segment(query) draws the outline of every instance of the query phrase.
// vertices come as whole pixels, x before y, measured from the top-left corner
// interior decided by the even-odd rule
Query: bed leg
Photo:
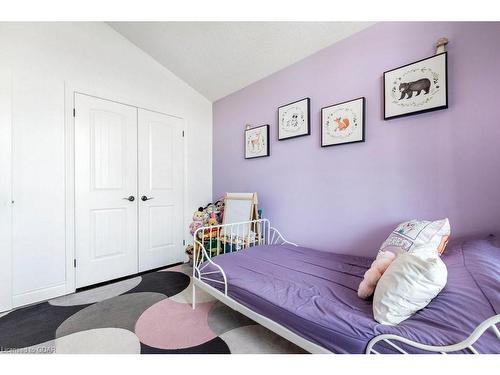
[[[193,310],[195,309],[196,305],[196,288],[194,283],[193,282],[192,291],[192,306]]]

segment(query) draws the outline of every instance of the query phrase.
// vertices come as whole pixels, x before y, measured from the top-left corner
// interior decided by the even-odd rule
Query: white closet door
[[[137,244],[137,108],[80,94],[75,94],[75,212],[77,268],[76,273],[76,286],[80,287],[136,273],[138,269]]]
[[[183,252],[183,188],[184,176],[183,157],[184,153],[183,142],[183,123],[181,119],[150,111],[139,109],[138,115],[139,131],[138,153],[139,169],[139,271],[143,271],[182,261],[184,257]]]

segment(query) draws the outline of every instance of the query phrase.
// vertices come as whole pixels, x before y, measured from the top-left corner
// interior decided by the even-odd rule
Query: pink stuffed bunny
[[[382,275],[396,257],[395,253],[388,251],[380,251],[368,270],[365,272],[363,281],[360,284],[358,290],[358,296],[364,299],[369,298],[374,292],[377,284]]]
[[[403,252],[407,252],[419,257],[424,258],[439,256],[443,253],[450,236],[450,227],[449,220],[447,218],[431,222],[432,221],[414,219],[400,224],[389,236],[381,246],[376,258],[371,265],[370,269],[365,272],[364,277],[358,288],[358,297],[365,299],[373,295],[377,284],[382,275],[390,265],[397,255]]]

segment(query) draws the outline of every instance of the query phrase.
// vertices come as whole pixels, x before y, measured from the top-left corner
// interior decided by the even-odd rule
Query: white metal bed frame
[[[225,252],[226,248],[230,246],[230,252],[239,251],[255,245],[297,245],[285,239],[278,230],[271,226],[268,218],[243,222],[217,225],[209,227],[201,227],[194,232],[195,250],[193,254],[193,279],[192,308],[196,308],[196,287],[200,288],[231,308],[239,312],[298,346],[311,353],[333,353],[327,349],[302,337],[276,322],[264,316],[257,313],[228,296],[228,286],[227,277],[222,267],[212,261],[212,256]],[[488,329],[492,330],[500,342],[500,332],[497,326],[500,322],[500,314],[488,318],[480,324],[476,328],[465,340],[451,345],[441,346],[426,345],[397,335],[389,334],[381,334],[370,340],[365,351],[366,354],[380,354],[374,346],[386,344],[399,353],[408,354],[398,343],[413,347],[425,352],[445,354],[464,350],[468,350],[473,354],[480,354],[473,345]],[[204,281],[221,284],[225,287],[223,293]],[[214,266],[215,270],[203,272],[208,265]],[[212,278],[214,274],[220,274],[223,281]]]

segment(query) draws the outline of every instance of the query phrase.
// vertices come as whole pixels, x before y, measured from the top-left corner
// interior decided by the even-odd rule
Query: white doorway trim
[[[13,308],[12,297],[13,292],[12,287],[12,75],[10,71],[0,73],[0,169],[2,173],[0,180],[0,223],[0,263],[0,312],[7,311]]]
[[[154,112],[178,118],[182,121],[182,126],[184,133],[184,139],[183,143],[184,153],[184,163],[183,170],[184,176],[183,197],[183,204],[185,208],[187,203],[188,173],[188,148],[187,150],[189,132],[187,128],[186,120],[178,115],[166,113],[163,111],[134,104],[135,100],[128,98],[123,98],[119,94],[105,90],[97,90],[86,85],[65,81],[64,111],[65,115],[65,196],[66,206],[65,212],[66,252],[66,289],[65,294],[69,294],[75,292],[76,288],[76,275],[74,261],[76,259],[75,244],[75,137],[75,119],[73,115],[73,111],[75,104],[75,93],[82,94]],[[184,209],[182,218],[183,224],[183,228],[187,228],[188,224],[188,219]],[[183,231],[183,239],[187,244],[186,237],[186,231]]]

